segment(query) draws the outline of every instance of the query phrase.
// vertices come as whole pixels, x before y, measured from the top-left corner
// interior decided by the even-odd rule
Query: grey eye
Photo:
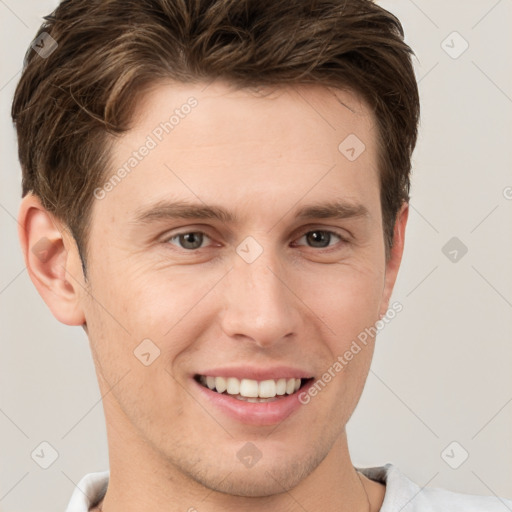
[[[306,239],[307,244],[312,247],[319,248],[324,248],[330,246],[332,241],[332,236],[336,237],[341,240],[340,236],[333,232],[325,230],[313,230],[303,235],[299,240]]]
[[[200,232],[188,232],[184,233],[178,234],[170,238],[169,241],[171,243],[176,240],[179,242],[179,246],[184,249],[191,250],[197,249],[201,247],[205,238],[205,234]],[[178,245],[177,243],[173,245]]]

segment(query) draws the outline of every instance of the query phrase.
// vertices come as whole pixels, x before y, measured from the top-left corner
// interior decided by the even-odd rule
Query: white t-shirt
[[[457,493],[437,488],[421,488],[401,473],[397,467],[389,463],[384,466],[365,468],[355,468],[369,478],[387,485],[384,499],[380,512],[504,512],[512,510],[512,500],[489,496],[481,496]],[[101,500],[105,494],[108,485],[109,471],[91,473],[82,478],[73,493],[66,512],[87,512]]]

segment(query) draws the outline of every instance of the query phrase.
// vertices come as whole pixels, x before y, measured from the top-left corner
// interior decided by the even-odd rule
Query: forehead
[[[307,195],[309,199],[344,197],[370,200],[378,197],[377,160],[377,133],[373,115],[362,100],[354,93],[313,85],[300,85],[246,89],[237,88],[227,83],[218,81],[213,83],[189,84],[165,83],[155,84],[139,99],[130,130],[115,141],[112,147],[111,166],[105,177],[106,181],[124,168],[121,179],[115,180],[100,208],[106,208],[107,203],[115,204],[118,211],[134,212],[146,203],[178,198],[220,202],[234,207],[237,201],[270,213],[278,202],[289,206]]]
[[[244,136],[257,137],[264,134],[266,140],[274,145],[285,145],[286,134],[292,132],[297,136],[305,133],[312,143],[322,139],[325,131],[337,132],[340,137],[347,129],[359,133],[362,137],[372,135],[375,128],[374,116],[361,96],[350,90],[343,90],[312,84],[296,84],[272,86],[244,87],[220,80],[210,83],[188,84],[172,82],[154,83],[139,96],[133,115],[132,130],[127,136],[150,132],[154,127],[154,122],[158,120],[162,123],[171,122],[173,135],[188,131],[187,126],[197,134],[211,140],[217,135],[219,143],[225,135],[230,140],[239,140]],[[191,110],[186,106],[192,99],[198,104]],[[190,143],[204,141],[198,137],[191,137]],[[279,128],[288,128],[287,132],[279,132]],[[185,118],[189,118],[187,122],[181,123]],[[303,123],[295,124],[300,119]]]

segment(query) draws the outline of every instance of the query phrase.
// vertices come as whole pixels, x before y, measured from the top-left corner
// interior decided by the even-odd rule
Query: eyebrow
[[[176,219],[211,219],[226,223],[237,223],[240,219],[236,214],[222,207],[184,201],[161,201],[147,208],[137,210],[135,214],[135,224],[146,224],[157,221]],[[296,212],[295,217],[300,220],[315,219],[326,219],[341,220],[350,218],[369,217],[369,211],[364,205],[343,200],[334,200],[336,201],[321,202],[303,206]]]
[[[181,219],[211,219],[218,220],[225,223],[234,223],[238,221],[237,215],[221,207],[183,201],[167,202],[169,201],[160,201],[146,209],[140,209],[136,211],[135,220],[136,223],[145,224],[160,220]]]
[[[309,205],[302,207],[296,214],[296,218],[301,219],[319,218],[326,219],[334,219],[341,220],[349,218],[369,217],[369,211],[365,206],[359,203],[352,203],[342,200],[334,201]]]

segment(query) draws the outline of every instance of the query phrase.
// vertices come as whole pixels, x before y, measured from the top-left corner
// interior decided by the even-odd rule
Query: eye
[[[332,245],[331,242],[333,241],[333,237],[337,238],[340,241],[346,241],[342,236],[332,231],[326,230],[313,230],[304,234],[296,243],[298,245],[305,245],[298,242],[305,238],[307,244],[310,244],[311,247],[318,248],[325,248],[336,244],[336,240]]]
[[[195,250],[200,248],[205,240],[210,238],[207,235],[201,232],[185,232],[183,233],[179,233],[167,239],[167,242],[178,246],[183,249],[190,250]]]

